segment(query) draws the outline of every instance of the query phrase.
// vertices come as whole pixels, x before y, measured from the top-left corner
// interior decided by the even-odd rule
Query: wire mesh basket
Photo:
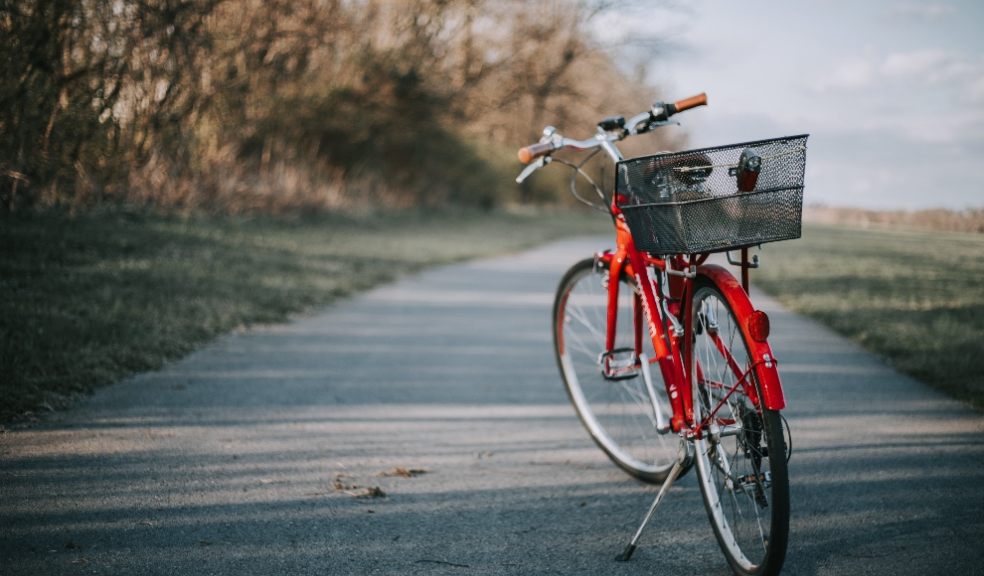
[[[616,195],[638,249],[658,254],[690,254],[725,251],[737,248],[800,237],[807,134],[724,146],[642,157],[619,162],[617,168]]]

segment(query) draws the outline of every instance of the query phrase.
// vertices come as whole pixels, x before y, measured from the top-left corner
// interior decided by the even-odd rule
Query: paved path
[[[624,574],[723,575],[728,572],[705,517],[695,479],[689,475],[675,487],[631,563],[613,562],[654,493],[615,469],[591,443],[566,400],[551,354],[549,320],[552,292],[564,268],[599,244],[568,240],[519,255],[432,270],[346,301],[298,322],[230,335],[162,371],[140,376],[100,391],[88,402],[41,425],[0,435],[0,574],[449,574]],[[791,464],[793,514],[791,543],[785,574],[825,575],[984,574],[984,417],[901,375],[823,328],[758,299],[773,318],[774,343],[787,391],[795,452]]]

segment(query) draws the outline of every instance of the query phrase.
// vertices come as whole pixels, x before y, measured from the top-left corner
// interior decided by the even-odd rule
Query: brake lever
[[[656,120],[648,124],[646,131],[648,132],[660,127],[671,125],[681,126],[680,122],[676,120]]]
[[[519,184],[529,177],[532,173],[546,165],[551,161],[551,156],[546,155],[538,158],[538,159],[526,166],[516,179],[516,183]]]
[[[660,120],[650,112],[644,112],[632,118],[628,121],[626,130],[628,135],[638,135],[647,133],[659,127],[670,125],[680,125],[679,121],[664,119]]]

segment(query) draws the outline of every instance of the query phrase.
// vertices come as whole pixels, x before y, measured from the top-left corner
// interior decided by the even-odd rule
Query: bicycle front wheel
[[[697,471],[705,506],[719,544],[736,574],[754,576],[778,574],[784,561],[788,537],[789,497],[786,444],[779,412],[766,409],[760,404],[761,388],[755,376],[745,334],[727,301],[718,288],[709,282],[699,282],[693,296],[694,345],[691,363],[694,421],[707,423],[707,432],[695,441]]]
[[[649,342],[647,323],[641,320],[641,305],[632,279],[621,278],[619,288],[615,349],[606,351],[608,303],[608,265],[588,259],[573,265],[561,282],[556,297],[553,316],[555,351],[567,391],[580,419],[597,445],[620,467],[633,476],[649,483],[661,482],[667,475],[676,459],[678,440],[676,435],[667,431],[671,410],[662,376],[657,365],[651,367],[636,354],[637,330],[644,346]],[[649,370],[657,407],[653,405],[642,370]],[[611,370],[613,363],[623,367],[619,370]]]

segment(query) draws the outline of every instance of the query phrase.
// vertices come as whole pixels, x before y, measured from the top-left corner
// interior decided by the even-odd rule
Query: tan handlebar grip
[[[550,142],[544,142],[530,145],[519,150],[518,155],[519,160],[524,164],[528,164],[536,158],[545,154],[553,150],[555,146]]]
[[[706,93],[701,93],[694,96],[680,100],[674,103],[674,105],[676,112],[681,112],[688,109],[704,105],[707,105],[707,98]]]

